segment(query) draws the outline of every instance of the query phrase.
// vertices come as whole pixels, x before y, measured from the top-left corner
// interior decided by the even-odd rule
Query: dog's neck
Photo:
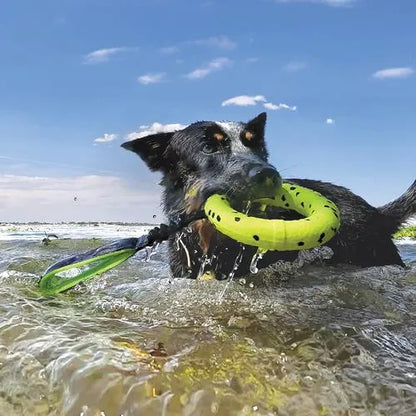
[[[181,166],[174,172],[169,172],[165,174],[160,184],[164,188],[163,193],[163,201],[164,213],[169,220],[175,220],[179,216],[186,214],[191,214],[200,209],[203,202],[199,196],[199,192],[200,186],[198,181],[193,172]]]

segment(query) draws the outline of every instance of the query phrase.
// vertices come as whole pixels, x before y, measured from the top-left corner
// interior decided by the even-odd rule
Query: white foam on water
[[[45,224],[20,224],[2,223],[0,226],[0,241],[14,241],[18,240],[31,241],[39,241],[46,237],[47,234],[56,234],[58,238],[85,239],[93,238],[106,239],[117,239],[131,237],[138,237],[150,231],[155,226],[151,225],[128,225],[109,223],[99,223],[96,225],[93,223],[79,224],[63,223],[53,224],[49,223]]]
[[[400,239],[394,240],[394,241],[396,245],[416,245],[416,239],[413,239],[409,237],[405,237]]]

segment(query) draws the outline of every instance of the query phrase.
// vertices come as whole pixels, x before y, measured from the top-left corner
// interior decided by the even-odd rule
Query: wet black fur
[[[264,137],[266,114],[263,113],[247,123],[197,122],[180,131],[153,135],[127,142],[121,146],[138,154],[146,163],[151,170],[163,172],[163,210],[170,221],[175,221],[181,216],[189,214],[189,204],[197,207],[212,193],[227,193],[236,208],[243,209],[246,199],[270,195],[280,183],[279,173],[273,171],[267,161],[268,154],[265,146]],[[285,180],[317,191],[333,201],[341,210],[342,224],[338,234],[327,244],[335,253],[329,263],[345,263],[363,266],[374,266],[391,264],[404,265],[392,240],[391,236],[407,218],[416,213],[416,180],[404,195],[381,208],[372,207],[365,200],[343,187],[315,180],[301,179],[285,179]],[[175,277],[183,276],[195,278],[198,274],[204,254],[200,248],[198,235],[194,230],[185,234],[179,242],[173,236],[169,242],[171,271]],[[216,232],[209,246],[208,256],[214,258],[209,268],[215,270],[217,278],[225,278],[232,269],[241,245]],[[280,252],[274,251],[266,254],[258,267],[265,267],[281,259],[292,260],[297,257],[297,252]],[[237,275],[248,274],[250,261],[256,249],[246,245]],[[257,172],[268,172],[274,179],[273,185],[259,186]],[[297,218],[297,213],[268,209],[268,217]]]

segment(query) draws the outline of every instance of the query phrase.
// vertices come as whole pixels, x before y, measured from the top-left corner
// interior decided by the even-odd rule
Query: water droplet
[[[175,239],[176,247],[176,251],[178,251],[182,248],[184,251],[186,256],[188,269],[189,268],[191,267],[191,258],[188,249],[182,239],[185,235],[184,231],[176,234]]]
[[[227,290],[230,283],[233,280],[235,273],[240,265],[242,261],[244,252],[245,250],[245,246],[241,244],[240,245],[240,249],[235,260],[233,267],[230,273],[229,273],[227,282],[223,290],[219,296],[218,301],[219,302],[221,302],[224,295]]]
[[[254,255],[251,261],[250,266],[250,272],[254,274],[258,273],[258,269],[257,265],[259,260],[261,260],[266,252],[266,250],[262,249],[259,248]]]
[[[201,264],[197,277],[198,281],[205,272],[206,267],[211,265],[212,263],[212,258],[206,255],[204,255],[201,260]]]
[[[179,251],[181,246],[183,235],[184,237],[184,233],[182,232],[178,233],[177,233],[175,237],[176,251]]]
[[[247,201],[246,207],[244,211],[242,211],[246,214],[248,214],[251,207],[251,201]]]

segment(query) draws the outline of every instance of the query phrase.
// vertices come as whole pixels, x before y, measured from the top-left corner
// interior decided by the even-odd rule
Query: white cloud
[[[239,96],[233,97],[222,102],[221,106],[228,106],[232,105],[241,106],[253,106],[261,102],[266,102],[266,98],[262,95],[251,96],[245,95],[241,95]]]
[[[132,140],[143,137],[153,134],[160,133],[164,133],[171,132],[183,129],[188,126],[178,123],[164,124],[157,122],[155,122],[150,125],[144,125],[140,126],[138,131],[136,132],[129,133],[126,137],[127,140]]]
[[[134,48],[121,47],[118,47],[114,48],[109,48],[96,50],[84,56],[84,63],[87,64],[96,64],[105,62],[109,61],[110,56],[114,55],[118,53],[123,52],[134,49]]]
[[[408,67],[396,67],[394,68],[388,68],[376,71],[376,72],[372,74],[373,77],[377,79],[399,78],[407,78],[414,74],[414,70],[412,68]]]
[[[294,62],[290,62],[283,66],[283,70],[287,72],[293,73],[294,72],[298,72],[306,68],[306,63],[304,62],[292,61]]]
[[[138,77],[138,82],[144,85],[146,85],[158,83],[162,82],[165,80],[166,74],[164,73],[149,73]]]
[[[349,6],[355,3],[357,1],[355,0],[275,0],[279,3],[301,3],[299,2],[308,3],[316,3],[323,4],[336,7],[345,6]]]
[[[182,49],[186,47],[208,47],[215,48],[223,50],[231,50],[236,48],[237,46],[236,42],[224,35],[220,35],[218,36],[214,36],[202,39],[193,40],[181,42],[176,45],[161,48],[160,51],[161,52],[168,55],[178,53]]]
[[[236,48],[237,44],[226,36],[222,35],[218,36],[215,36],[204,39],[201,39],[187,42],[187,44],[197,46],[205,46],[219,48],[217,49],[230,50]]]
[[[279,105],[276,105],[272,103],[268,102],[266,103],[263,104],[263,105],[266,109],[273,110],[277,110],[279,109]]]
[[[225,57],[220,57],[222,58],[217,58],[213,60],[206,65],[200,68],[198,68],[191,72],[185,75],[186,78],[191,79],[200,79],[204,78],[210,74],[224,69],[229,67],[232,65],[232,61]]]
[[[326,124],[331,125],[335,124],[335,120],[331,118],[327,118],[326,120]]]
[[[115,134],[109,134],[105,133],[103,136],[99,137],[94,140],[95,143],[105,143],[113,141],[117,139],[119,137]]]
[[[286,104],[282,103],[277,104],[277,105],[270,102],[267,102],[263,104],[264,107],[269,110],[284,110],[295,111],[297,110],[297,106],[290,106]]]
[[[164,47],[160,49],[160,53],[161,52],[164,54],[170,55],[179,52],[179,50],[180,50],[178,46],[170,46],[168,47]]]
[[[160,211],[158,207],[160,196],[156,187],[150,187],[144,182],[132,186],[119,177],[94,175],[66,177],[21,176],[0,174],[0,198],[2,202],[0,209],[0,217],[4,221],[146,221],[152,221],[152,215]],[[140,207],[140,215],[138,215],[137,207]],[[73,197],[77,197],[76,202]]]
[[[283,110],[296,111],[298,107],[289,105],[283,103],[275,104],[268,102],[265,96],[261,95],[250,96],[246,95],[242,95],[230,98],[222,102],[221,106],[228,106],[232,105],[239,106],[254,106],[262,102],[265,109],[276,111],[274,110]]]
[[[259,61],[259,58],[257,57],[249,57],[251,58],[247,58],[246,61],[246,62],[251,63],[255,63]]]

